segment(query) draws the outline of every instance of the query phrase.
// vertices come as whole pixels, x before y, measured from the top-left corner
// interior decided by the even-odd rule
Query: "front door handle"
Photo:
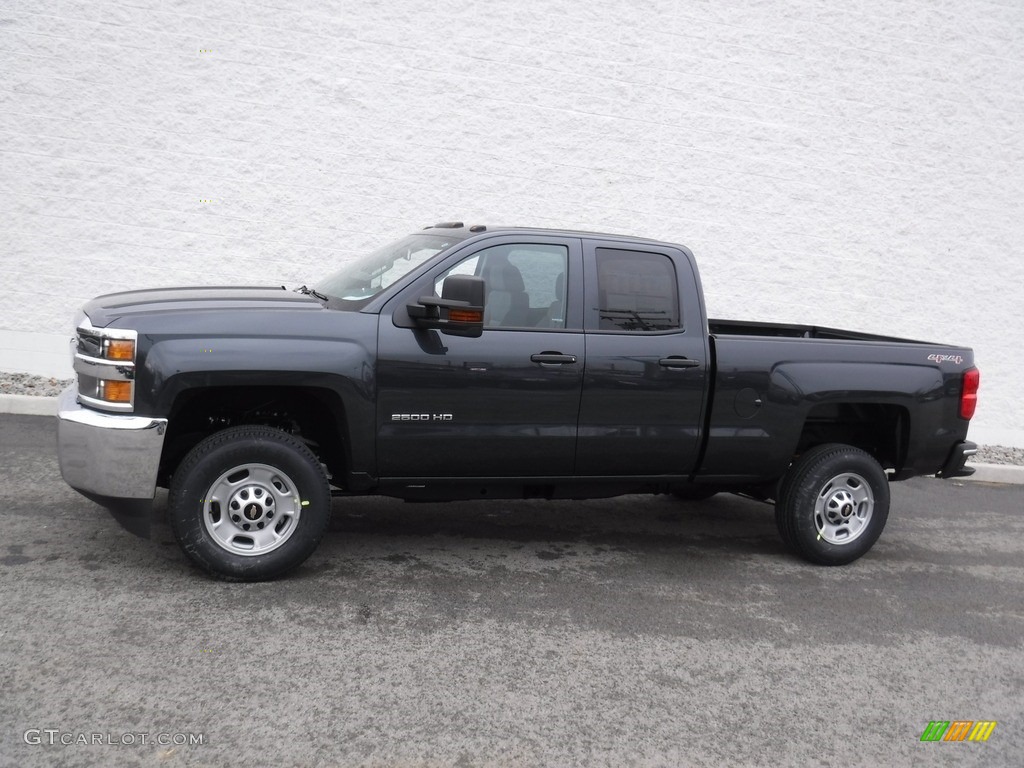
[[[569,355],[556,352],[544,352],[531,355],[530,359],[533,362],[548,365],[552,365],[571,364],[576,363],[577,359],[575,355]]]
[[[701,365],[700,361],[694,360],[679,356],[673,356],[659,359],[659,364],[664,367],[672,369],[682,369],[699,367]]]

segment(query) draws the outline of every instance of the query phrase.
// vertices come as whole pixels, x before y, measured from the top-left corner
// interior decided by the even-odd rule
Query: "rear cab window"
[[[681,330],[683,326],[676,271],[672,259],[666,254],[601,247],[595,249],[597,305],[592,311],[593,316],[587,326],[600,331],[640,333]]]

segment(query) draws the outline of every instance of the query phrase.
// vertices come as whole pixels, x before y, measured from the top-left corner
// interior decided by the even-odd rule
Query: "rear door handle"
[[[554,352],[544,352],[531,355],[531,361],[537,363],[550,365],[571,364],[576,363],[577,359],[575,355],[570,355]]]
[[[659,364],[664,367],[672,369],[678,369],[695,368],[701,365],[700,361],[694,360],[679,356],[673,356],[659,359]]]

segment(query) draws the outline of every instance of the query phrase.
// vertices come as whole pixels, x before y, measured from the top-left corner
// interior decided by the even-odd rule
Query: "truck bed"
[[[963,372],[974,363],[971,349],[814,326],[709,319],[711,351],[715,370],[705,452],[698,475],[717,476],[730,480],[763,472],[763,479],[781,476],[793,455],[801,453],[800,439],[824,424],[833,425],[833,433],[820,429],[814,438],[818,443],[843,442],[837,436],[853,424],[868,425],[852,440],[871,446],[883,464],[901,477],[936,473],[946,464],[951,448],[965,439],[969,420],[958,417]]]

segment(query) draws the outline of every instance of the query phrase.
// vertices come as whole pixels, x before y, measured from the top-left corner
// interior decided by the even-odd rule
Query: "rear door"
[[[572,475],[575,459],[576,429],[585,360],[581,299],[583,287],[580,239],[519,234],[494,237],[465,246],[385,306],[379,325],[377,444],[378,471],[381,477],[422,478],[459,477],[539,477]],[[473,274],[486,280],[485,328],[480,338],[465,338],[419,329],[409,320],[405,307],[422,295],[439,292],[449,274]]]
[[[580,412],[576,466],[576,475],[632,476],[685,475],[693,469],[698,455],[708,373],[708,340],[700,302],[698,277],[690,259],[682,251],[668,246],[584,240],[586,362]]]

